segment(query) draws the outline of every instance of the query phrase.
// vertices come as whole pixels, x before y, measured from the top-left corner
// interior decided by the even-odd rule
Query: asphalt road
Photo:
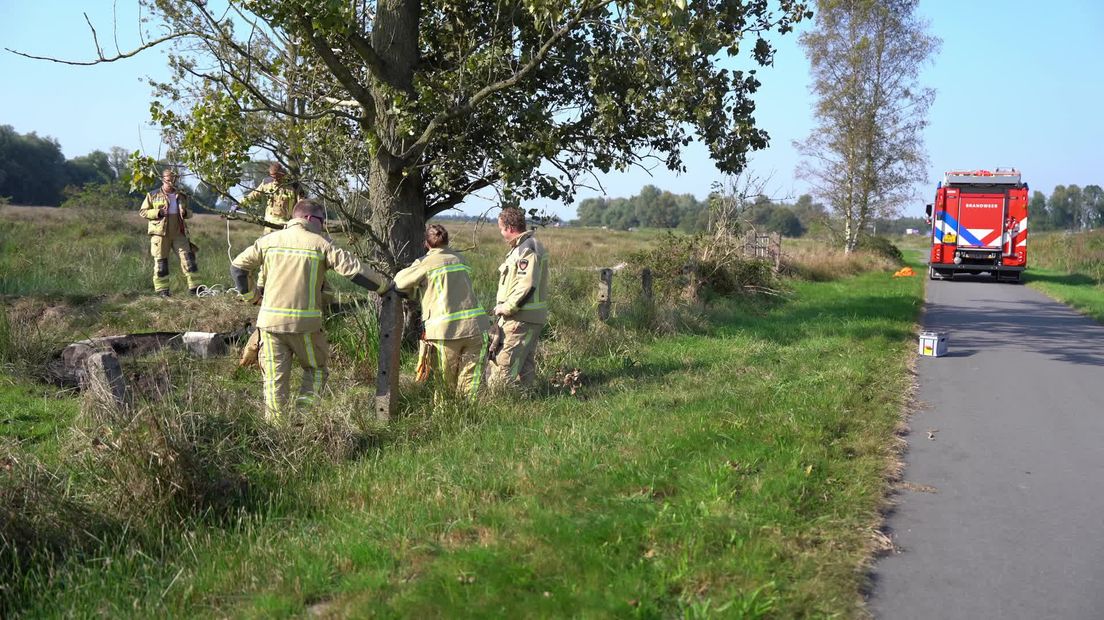
[[[887,525],[899,551],[877,561],[868,603],[875,617],[890,620],[919,618],[1104,619],[1104,327],[1029,288],[982,280],[956,281],[929,281],[923,327],[948,332],[948,356],[918,359],[920,405],[911,418],[903,486]]]

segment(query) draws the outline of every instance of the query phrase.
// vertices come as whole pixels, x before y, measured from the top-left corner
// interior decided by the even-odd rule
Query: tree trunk
[[[387,171],[378,161],[374,161],[369,173],[370,215],[368,223],[378,237],[387,243],[386,254],[383,258],[394,271],[407,266],[423,253],[423,246],[425,223],[425,201],[422,180],[415,170],[406,175]]]
[[[379,238],[385,240],[388,246],[388,261],[393,269],[402,269],[423,253],[423,247],[426,206],[422,179],[415,161],[401,161],[395,156],[406,151],[414,137],[398,125],[390,111],[399,97],[415,98],[414,77],[420,54],[418,45],[421,0],[379,0],[370,41],[383,64],[384,77],[373,81],[372,90],[376,105],[376,120],[374,130],[382,146],[369,171],[369,187],[371,210],[369,223]]]

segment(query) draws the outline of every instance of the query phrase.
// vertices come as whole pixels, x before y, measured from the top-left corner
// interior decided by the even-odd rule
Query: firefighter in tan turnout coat
[[[392,286],[387,278],[364,265],[351,253],[335,245],[321,234],[325,218],[322,206],[310,200],[301,200],[294,207],[293,216],[284,229],[263,236],[231,262],[231,277],[239,291],[248,291],[248,274],[264,267],[266,278],[257,324],[261,337],[260,364],[262,370],[267,419],[279,424],[286,409],[293,360],[305,370],[297,405],[312,404],[328,378],[329,345],[323,331],[322,288],[327,270],[333,270],[361,286],[382,294]]]
[[[472,286],[471,269],[459,253],[448,247],[448,232],[443,226],[434,224],[427,227],[425,234],[426,255],[395,275],[394,284],[397,290],[412,295],[421,290],[421,309],[424,328],[422,347],[426,347],[432,367],[447,389],[475,398],[482,383],[488,348],[489,317],[479,303]]]
[[[266,232],[273,232],[281,229],[292,216],[292,211],[299,198],[299,193],[292,185],[286,182],[286,171],[280,163],[272,163],[269,168],[270,178],[248,194],[243,201],[244,206],[263,201],[265,207],[264,220],[268,223],[277,225],[277,227],[265,226]]]
[[[155,192],[147,194],[138,213],[148,221],[147,228],[154,265],[153,285],[156,293],[166,297],[170,295],[169,256],[174,252],[178,255],[182,271],[186,277],[189,293],[195,294],[199,285],[197,281],[198,266],[194,247],[188,239],[185,221],[192,216],[188,195],[177,190],[177,173],[169,168],[162,171],[162,187]]]
[[[491,384],[495,387],[519,384],[530,385],[535,377],[535,354],[538,337],[548,319],[549,263],[547,251],[526,227],[524,211],[516,207],[505,207],[498,217],[499,232],[511,248],[499,270],[499,281],[493,313],[498,316],[501,342],[499,351],[494,352]]]
[[[269,179],[262,183],[242,200],[242,205],[248,207],[261,202],[265,205],[264,218],[264,235],[281,229],[292,216],[292,211],[299,198],[300,193],[295,185],[288,183],[286,171],[280,163],[273,162],[269,167]],[[240,365],[245,366],[257,365],[259,359],[260,333],[254,331],[243,348]],[[326,309],[332,300],[332,292],[324,284],[322,309]],[[257,289],[263,289],[265,285],[263,267],[255,275]],[[259,299],[253,299],[254,303],[259,303]]]

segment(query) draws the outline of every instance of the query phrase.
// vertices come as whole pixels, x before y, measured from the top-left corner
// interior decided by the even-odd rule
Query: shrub
[[[703,236],[678,236],[668,233],[652,249],[634,253],[631,260],[634,264],[652,269],[656,302],[690,301],[715,296],[748,296],[781,289],[783,284],[769,262],[757,259],[746,259],[739,254],[739,249],[730,244]]]
[[[67,187],[64,191],[66,198],[61,205],[62,208],[73,208],[111,210],[117,211],[136,210],[142,199],[142,195],[130,193],[123,183],[118,181],[113,181],[108,183],[90,183],[79,188]]]
[[[904,264],[904,258],[901,250],[888,239],[880,236],[865,235],[860,238],[857,249],[864,250],[880,256],[892,261],[895,266],[900,266]]]

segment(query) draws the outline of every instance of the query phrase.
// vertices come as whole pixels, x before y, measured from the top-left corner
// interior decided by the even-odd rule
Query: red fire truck
[[[939,184],[934,205],[927,205],[927,214],[932,227],[932,243],[929,261],[929,278],[934,279],[950,279],[956,274],[974,274],[987,273],[999,281],[1019,282],[1027,263],[1028,185],[1022,181],[1019,170],[1009,168],[998,168],[994,171],[982,170],[957,170],[946,172],[943,182]]]

